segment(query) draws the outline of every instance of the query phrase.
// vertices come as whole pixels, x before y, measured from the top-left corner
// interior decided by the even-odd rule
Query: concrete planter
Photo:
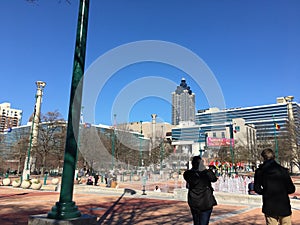
[[[40,190],[42,186],[42,183],[38,182],[35,182],[31,184],[31,188],[35,190]]]
[[[53,178],[51,182],[53,185],[57,185],[59,183],[59,179],[57,178]]]
[[[111,184],[111,188],[116,188],[117,186],[117,182],[116,181],[112,181]]]
[[[4,186],[8,186],[12,183],[11,182],[10,178],[4,178],[2,182]]]
[[[129,176],[126,176],[126,174],[123,178],[124,183],[125,182],[129,181]]]
[[[134,181],[139,181],[140,179],[140,177],[136,175],[134,175],[133,178]]]
[[[20,187],[21,185],[21,184],[20,180],[15,180],[12,182],[12,186],[15,187]]]
[[[174,172],[172,175],[173,178],[176,179],[180,176],[179,175],[177,172]]]
[[[22,180],[21,186],[23,189],[27,189],[30,188],[31,184],[32,183],[28,180],[24,180],[23,182]]]

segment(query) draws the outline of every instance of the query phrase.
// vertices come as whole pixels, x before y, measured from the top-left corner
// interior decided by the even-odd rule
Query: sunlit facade
[[[2,133],[11,128],[14,127],[20,126],[21,122],[22,114],[22,110],[15,109],[11,108],[11,104],[6,102],[1,104],[0,105],[0,133]]]
[[[180,84],[177,88],[172,94],[172,125],[177,125],[180,123],[178,122],[187,121],[195,121],[195,95],[187,84],[185,79],[183,77]]]

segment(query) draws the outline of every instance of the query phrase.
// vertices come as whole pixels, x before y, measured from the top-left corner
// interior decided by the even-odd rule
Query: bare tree
[[[97,171],[101,168],[106,168],[110,167],[112,161],[111,146],[109,140],[111,133],[107,133],[106,129],[103,130],[96,127],[90,125],[82,124],[80,127],[80,133],[78,143],[79,141],[79,148],[80,154],[79,156],[78,167],[85,167],[91,171]]]
[[[61,114],[57,111],[53,111],[55,112],[48,112],[44,115],[42,115],[41,124],[40,122],[39,129],[38,144],[37,159],[36,167],[41,169],[40,170],[41,174],[43,174],[45,168],[48,168],[48,157],[52,155],[50,154],[53,152],[57,153],[57,149],[58,150],[62,151],[61,146],[64,129],[63,128],[66,124],[64,120],[61,118]]]
[[[300,126],[293,121],[287,121],[287,123],[281,128],[280,136],[279,134],[277,138],[278,144],[278,149],[279,159],[280,163],[287,167],[290,167],[291,172],[293,172],[294,165],[295,166],[296,166],[298,171],[300,168],[300,152],[299,143]]]
[[[24,130],[22,130],[23,132],[15,134],[15,140],[17,140],[14,145],[13,147],[14,159],[15,157],[18,161],[18,166],[17,173],[19,174],[23,168],[22,167],[24,164],[25,159],[28,151],[28,147],[29,143],[28,134],[29,133]]]

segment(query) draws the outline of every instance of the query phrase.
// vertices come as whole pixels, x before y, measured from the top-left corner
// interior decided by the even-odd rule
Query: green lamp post
[[[115,150],[115,128],[114,128],[112,133],[111,140],[112,144],[111,142],[112,146],[112,169],[111,167],[112,171],[114,168],[114,164]]]
[[[278,143],[277,136],[277,128],[278,126],[276,122],[275,121],[275,117],[276,116],[272,115],[273,116],[273,120],[274,126],[273,124],[274,129],[274,133],[275,149],[275,158],[278,163],[280,162],[279,159]]]
[[[82,92],[84,68],[85,60],[86,42],[88,22],[89,0],[80,0],[78,21],[77,28],[76,42],[74,58],[72,81],[69,106],[67,133],[64,158],[64,162],[60,195],[59,202],[56,203],[48,214],[48,218],[61,220],[77,218],[81,216],[81,213],[76,206],[74,201],[72,201],[73,196],[74,180],[78,146],[78,138],[82,97]]]
[[[234,172],[234,153],[233,146],[234,142],[233,129],[233,124],[231,123],[229,127],[230,131],[230,149],[232,164],[232,172]]]
[[[143,161],[142,157],[143,159],[142,148],[142,133],[143,135],[142,126],[142,121],[140,121],[140,123],[141,129],[140,127],[141,131],[140,129],[139,142],[139,150],[140,156],[139,165],[140,167],[143,166]]]

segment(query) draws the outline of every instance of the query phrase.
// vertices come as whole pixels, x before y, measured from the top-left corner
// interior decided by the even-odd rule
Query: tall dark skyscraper
[[[187,84],[185,78],[182,78],[180,85],[176,88],[175,92],[172,92],[172,125],[178,125],[180,121],[195,121],[195,95]]]

